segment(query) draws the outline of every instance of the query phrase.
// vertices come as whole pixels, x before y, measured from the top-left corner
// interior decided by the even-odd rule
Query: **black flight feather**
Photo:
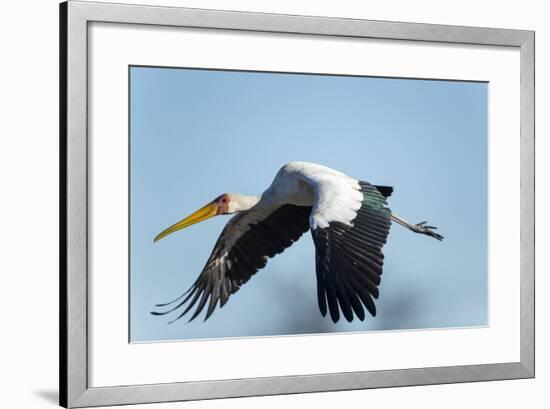
[[[386,241],[391,224],[391,212],[388,207],[385,198],[391,195],[393,188],[385,186],[374,186],[361,180],[360,186],[363,197],[363,203],[356,216],[351,222],[351,226],[338,222],[330,222],[328,227],[312,229],[311,231],[316,250],[317,291],[321,313],[325,316],[327,300],[331,317],[335,323],[340,319],[340,310],[346,319],[351,322],[355,314],[362,321],[365,317],[363,305],[373,317],[377,314],[373,299],[379,296],[378,286],[382,272],[383,260],[382,248]]]

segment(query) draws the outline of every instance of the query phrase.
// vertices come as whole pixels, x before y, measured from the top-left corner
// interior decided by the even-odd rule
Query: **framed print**
[[[60,405],[80,407],[522,378],[534,377],[534,32],[528,31],[70,1],[60,5],[61,88]]]

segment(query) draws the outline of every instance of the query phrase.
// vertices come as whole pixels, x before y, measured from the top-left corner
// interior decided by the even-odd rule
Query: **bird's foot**
[[[424,221],[414,225],[414,231],[418,233],[427,235],[432,237],[440,241],[443,240],[444,237],[440,234],[434,231],[438,228],[437,227],[429,225],[427,225],[428,221]]]

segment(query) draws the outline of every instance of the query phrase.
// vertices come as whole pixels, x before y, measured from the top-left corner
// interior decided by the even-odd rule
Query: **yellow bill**
[[[169,227],[163,231],[155,237],[154,242],[156,242],[172,233],[177,231],[208,219],[218,214],[218,205],[214,202],[201,208],[182,220]]]

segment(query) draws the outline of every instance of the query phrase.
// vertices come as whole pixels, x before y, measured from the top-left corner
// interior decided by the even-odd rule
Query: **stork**
[[[249,196],[225,192],[189,216],[169,227],[155,237],[155,242],[177,231],[215,216],[233,214],[220,235],[204,268],[190,289],[171,302],[155,305],[160,308],[169,307],[164,311],[153,311],[153,315],[163,315],[183,308],[172,322],[182,317],[196,306],[189,320],[195,319],[208,303],[205,320],[211,316],[217,305],[223,307],[231,296],[273,257],[288,248],[310,229],[315,247],[315,256],[318,306],[323,317],[329,312],[333,322],[339,322],[341,312],[349,323],[355,316],[363,322],[366,309],[373,317],[377,314],[374,299],[378,299],[384,257],[381,249],[386,242],[392,220],[414,232],[442,240],[443,236],[435,232],[436,228],[424,222],[413,224],[391,212],[386,201],[393,191],[392,187],[374,185],[348,176],[340,172],[321,165],[303,162],[290,162],[279,170],[270,186],[259,196]]]

